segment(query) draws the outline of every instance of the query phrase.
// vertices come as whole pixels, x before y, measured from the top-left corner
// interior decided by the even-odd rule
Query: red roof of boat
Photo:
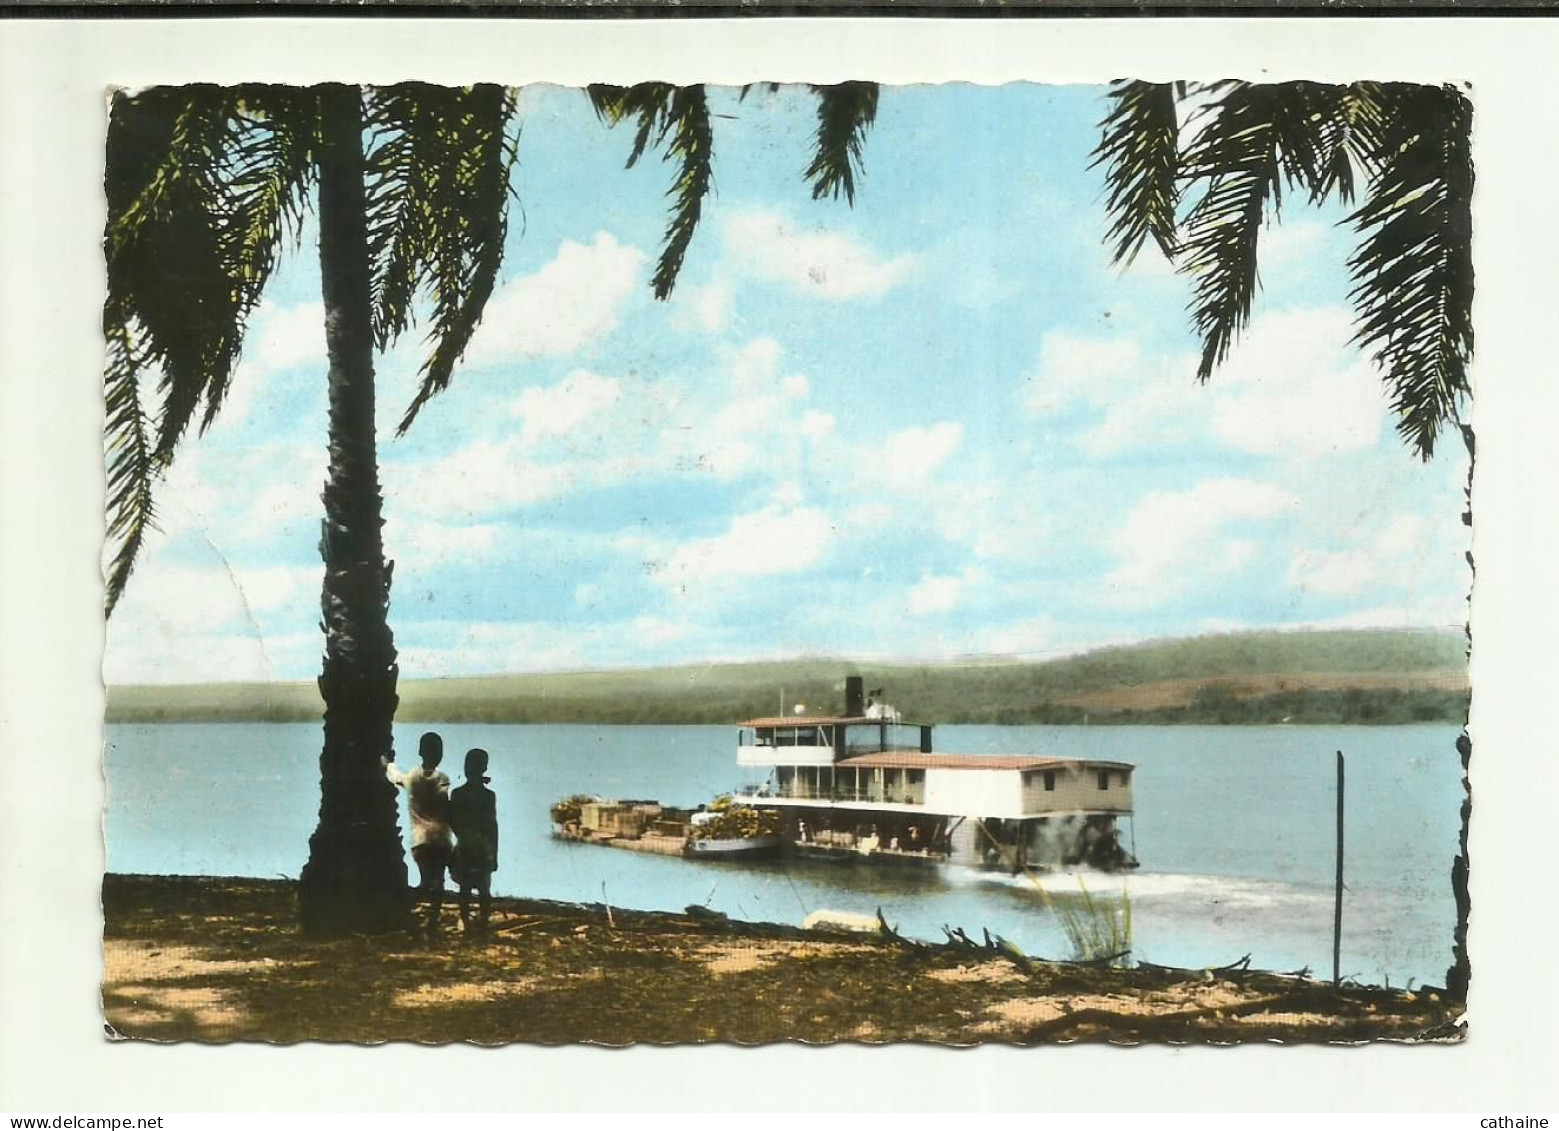
[[[941,753],[900,752],[896,751],[861,755],[837,762],[836,767],[915,769],[940,768],[982,770],[1022,770],[1074,765],[1127,769],[1135,768],[1127,763],[1029,755],[965,755]]]
[[[752,719],[741,722],[738,726],[762,728],[769,727],[847,724],[865,723],[883,721],[866,716],[845,717],[827,716],[779,716]]]

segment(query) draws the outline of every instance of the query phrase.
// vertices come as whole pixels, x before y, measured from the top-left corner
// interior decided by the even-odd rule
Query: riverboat
[[[648,801],[614,801],[577,797],[553,806],[554,834],[562,838],[631,849],[701,858],[748,858],[781,854],[834,862],[921,866],[945,863],[1014,873],[1078,866],[1114,871],[1137,867],[1133,853],[1121,842],[1122,822],[1133,817],[1131,763],[1034,755],[973,755],[935,752],[930,725],[909,723],[876,692],[867,696],[861,676],[846,679],[843,712],[826,716],[794,712],[739,723],[736,764],[753,779],[733,793],[697,810],[676,809]]]
[[[1138,862],[1121,842],[1122,822],[1133,817],[1133,766],[1125,762],[1029,755],[972,755],[935,752],[931,725],[909,723],[876,692],[868,697],[860,676],[846,679],[844,710],[836,715],[784,714],[742,722],[738,733],[737,764],[746,771],[766,771],[765,779],[736,793],[735,802],[778,812],[780,837],[802,855],[843,860],[864,858],[883,863],[949,863],[1014,872],[1081,865],[1107,870],[1134,868]]]

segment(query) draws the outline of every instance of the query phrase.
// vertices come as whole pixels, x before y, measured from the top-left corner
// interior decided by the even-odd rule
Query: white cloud
[[[488,558],[497,547],[499,527],[493,524],[457,525],[433,521],[406,519],[396,516],[387,520],[384,529],[385,556],[397,563],[397,577],[404,577],[413,572],[422,574],[449,563],[469,563]]]
[[[836,420],[833,415],[817,410],[809,410],[803,414],[799,427],[802,434],[814,440],[823,438],[833,432],[836,426]]]
[[[1232,523],[1273,518],[1295,504],[1292,496],[1271,484],[1233,478],[1207,480],[1184,492],[1149,492],[1130,512],[1122,529],[1111,540],[1112,548],[1122,557],[1122,564],[1104,579],[1113,599],[1139,605],[1151,604],[1192,587],[1198,580],[1238,570],[1254,552],[1255,543],[1228,533],[1225,528]]]
[[[988,633],[984,639],[982,650],[989,654],[1019,657],[1031,657],[1048,655],[1053,648],[1058,624],[1053,617],[1042,615],[1005,625]]]
[[[652,576],[659,584],[678,589],[740,577],[753,577],[800,572],[820,562],[828,552],[834,530],[826,516],[817,508],[772,505],[758,511],[734,517],[725,533],[684,543],[652,567]]]
[[[1253,320],[1249,331],[1212,379],[1215,395],[1210,414],[1214,433],[1228,445],[1255,454],[1301,457],[1369,448],[1376,444],[1389,407],[1378,369],[1348,344],[1352,333],[1351,315],[1342,308],[1313,308],[1265,314]]]
[[[1432,603],[1411,602],[1399,605],[1379,606],[1357,610],[1328,619],[1305,624],[1304,628],[1400,628],[1461,627],[1467,623],[1469,609],[1464,599],[1441,599]]]
[[[1317,254],[1326,242],[1331,228],[1319,222],[1290,220],[1269,227],[1259,236],[1259,253],[1263,267],[1281,267],[1307,259]]]
[[[1079,400],[1094,406],[1102,405],[1121,395],[1129,395],[1133,390],[1132,382],[1143,380],[1140,348],[1134,340],[1085,338],[1061,332],[1049,332],[1042,339],[1038,370],[1027,382],[1026,406],[1033,412],[1046,413]]]
[[[965,604],[970,591],[983,585],[986,579],[985,574],[977,567],[971,566],[954,575],[923,575],[907,596],[905,611],[912,616],[921,616],[945,613]]]
[[[402,679],[429,678],[509,672],[567,670],[584,666],[586,652],[593,641],[591,631],[559,623],[511,622],[423,622],[397,635]]]
[[[158,632],[192,633],[217,628],[253,624],[254,614],[298,604],[311,604],[317,600],[322,577],[322,566],[290,567],[230,568],[225,564],[202,566],[172,565],[156,554],[140,562],[112,622],[117,626],[133,622]]]
[[[246,336],[245,360],[263,375],[307,363],[324,373],[328,365],[324,328],[325,318],[323,302],[308,302],[290,307],[261,306]]]
[[[132,641],[112,624],[109,631],[112,643],[105,653],[102,678],[110,685],[267,681],[290,669],[279,661],[268,643],[253,635],[223,634],[160,626],[152,631],[142,631]],[[316,645],[315,656],[322,650]]]
[[[647,644],[664,644],[682,639],[688,634],[688,626],[682,622],[670,622],[660,618],[648,615],[636,617],[633,623],[634,632],[640,642]]]
[[[660,429],[657,445],[665,468],[696,471],[727,480],[764,472],[777,476],[789,475],[799,460],[804,440],[815,440],[832,428],[832,418],[805,408],[811,385],[805,375],[780,373],[784,350],[773,338],[758,338],[724,354],[724,371],[711,395],[658,403],[654,412],[640,413],[641,421],[655,420]]]
[[[1297,554],[1291,562],[1287,580],[1297,588],[1324,597],[1351,597],[1384,585],[1400,585],[1422,571],[1425,557],[1439,549],[1432,524],[1420,516],[1399,515],[1386,524],[1375,536],[1363,545],[1336,552],[1305,551]]]
[[[1103,413],[1094,428],[1070,427],[1064,436],[1093,457],[1108,457],[1136,444],[1158,448],[1182,443],[1204,432],[1210,394],[1194,382],[1196,360],[1193,355],[1145,356],[1136,340],[1125,338],[1091,338],[1054,331],[1043,338],[1039,361],[1033,374],[1026,379],[1023,400],[1025,409],[1039,417],[1079,407]]]
[[[763,337],[750,340],[739,348],[727,353],[727,365],[732,382],[740,390],[767,389],[774,384],[783,350],[779,342],[771,337]]]
[[[248,320],[241,359],[230,384],[215,426],[223,435],[241,426],[249,417],[253,404],[263,402],[262,389],[275,390],[273,378],[284,371],[306,364],[322,381],[328,365],[324,333],[324,310],[322,302],[306,302],[287,308],[263,301]]]
[[[1377,442],[1388,408],[1378,372],[1351,344],[1351,316],[1345,309],[1327,306],[1258,314],[1204,388],[1194,380],[1198,358],[1190,353],[1156,357],[1143,355],[1138,344],[1128,339],[1089,339],[1055,332],[1045,337],[1037,370],[1027,383],[1025,406],[1038,415],[1077,405],[1104,412],[1096,427],[1077,433],[1075,442],[1090,455],[1105,458],[1132,447],[1161,448],[1199,442],[1209,430],[1223,444],[1248,453],[1300,459],[1369,448]]]
[[[833,300],[877,297],[903,282],[918,266],[917,256],[906,253],[884,261],[852,236],[818,229],[803,230],[779,212],[757,209],[737,213],[726,218],[722,233],[728,253],[746,271],[757,278],[786,285],[797,293]]]
[[[475,518],[534,503],[569,492],[576,485],[576,472],[567,464],[539,464],[532,462],[521,440],[513,439],[501,441],[479,440],[444,457],[415,463],[387,464],[383,469],[386,485],[391,489],[397,506],[412,514],[446,519],[457,514]]]
[[[104,672],[109,683],[172,683],[275,678],[308,656],[298,653],[292,634],[266,635],[266,624],[297,626],[317,615],[322,566],[241,568],[230,569],[223,563],[199,566],[172,564],[155,551],[141,560],[109,624]],[[320,637],[313,633],[310,638],[317,655]]]
[[[612,407],[619,400],[620,382],[583,370],[575,370],[556,385],[543,388],[533,387],[525,389],[513,404],[512,413],[523,420],[523,437],[528,440],[566,435],[587,419]]]
[[[892,435],[876,449],[863,452],[859,459],[859,476],[866,481],[903,490],[913,490],[923,485],[947,462],[962,442],[962,424],[955,421],[942,421],[928,426],[912,426]]]
[[[703,286],[679,285],[673,293],[671,308],[673,324],[679,327],[695,327],[709,333],[716,333],[725,329],[730,323],[731,288],[726,282],[717,281]]]
[[[323,564],[317,566],[297,567],[270,567],[236,570],[232,576],[242,591],[244,599],[251,611],[258,612],[287,607],[301,600],[311,602],[318,597],[323,578]]]
[[[481,518],[592,488],[691,474],[733,480],[761,473],[777,480],[793,476],[806,446],[832,429],[832,418],[807,409],[810,382],[804,375],[782,372],[783,348],[773,339],[761,338],[724,352],[719,371],[685,380],[649,380],[637,375],[617,378],[578,368],[557,384],[524,390],[511,403],[510,412],[524,422],[516,434],[475,440],[439,458],[387,463],[383,475],[396,510],[447,521],[452,517]]]
[[[530,357],[566,355],[613,331],[618,325],[623,304],[636,289],[647,257],[637,248],[619,243],[610,233],[598,231],[589,245],[565,240],[554,259],[533,274],[500,286],[489,301],[482,323],[473,336],[465,358],[470,365],[486,365]]]
[[[324,477],[322,473],[317,482],[306,483],[300,480],[273,483],[258,490],[253,496],[244,513],[243,525],[250,530],[272,531],[300,520],[317,520],[323,516],[322,492]]]

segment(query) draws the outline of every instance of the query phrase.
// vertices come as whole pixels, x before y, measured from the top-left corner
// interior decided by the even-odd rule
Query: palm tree
[[[1361,239],[1350,260],[1356,343],[1374,359],[1390,391],[1400,433],[1415,455],[1430,460],[1443,428],[1456,426],[1471,457],[1474,437],[1461,416],[1470,393],[1466,371],[1473,353],[1471,235],[1471,103],[1456,88],[1408,84],[1216,83],[1204,86],[1130,81],[1113,84],[1095,164],[1105,164],[1114,259],[1129,264],[1150,236],[1160,252],[1193,281],[1190,313],[1203,346],[1197,378],[1208,381],[1248,322],[1258,276],[1258,242],[1269,213],[1278,213],[1284,187],[1316,204],[1333,197],[1354,208],[1348,219]],[[1466,934],[1470,908],[1467,847],[1470,794],[1464,794],[1459,854],[1453,864],[1452,885],[1459,915],[1446,989],[1464,1001],[1470,976]],[[1464,733],[1457,744],[1465,779],[1472,746]]]
[[[405,923],[409,894],[395,796],[380,767],[391,750],[399,669],[387,612],[393,564],[384,560],[376,443],[374,356],[408,330],[419,295],[431,299],[430,347],[415,395],[398,425],[404,434],[428,399],[446,389],[495,285],[507,230],[511,168],[516,156],[514,90],[490,84],[454,90],[412,83],[379,89],[331,84],[309,88],[189,86],[115,95],[106,161],[108,299],[105,304],[109,565],[106,608],[111,615],[155,520],[154,489],[197,416],[203,432],[221,411],[250,316],[286,242],[295,245],[311,199],[317,220],[328,361],[330,467],[324,488],[322,616],[325,649],[319,685],[325,707],[319,820],[299,884],[304,929],[323,934],[392,929]],[[680,164],[667,240],[653,283],[659,298],[670,295],[710,184],[711,139],[704,90],[650,85],[594,95],[608,121],[636,113],[642,124],[630,165],[654,137]],[[853,97],[848,89],[821,89],[820,151],[807,172],[817,195],[853,191],[860,136],[874,108],[839,111]],[[856,121],[840,147],[835,120]]]

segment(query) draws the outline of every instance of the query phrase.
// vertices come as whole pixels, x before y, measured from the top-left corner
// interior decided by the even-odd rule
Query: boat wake
[[[965,868],[943,867],[943,875],[949,886],[1008,889],[1015,894],[1041,889],[1046,896],[1075,896],[1085,891],[1091,896],[1110,898],[1128,897],[1135,906],[1163,903],[1215,906],[1228,910],[1245,909],[1266,909],[1329,903],[1332,893],[1319,887],[1240,877],[1146,872],[1108,872],[1083,868],[1019,875],[988,872]]]

